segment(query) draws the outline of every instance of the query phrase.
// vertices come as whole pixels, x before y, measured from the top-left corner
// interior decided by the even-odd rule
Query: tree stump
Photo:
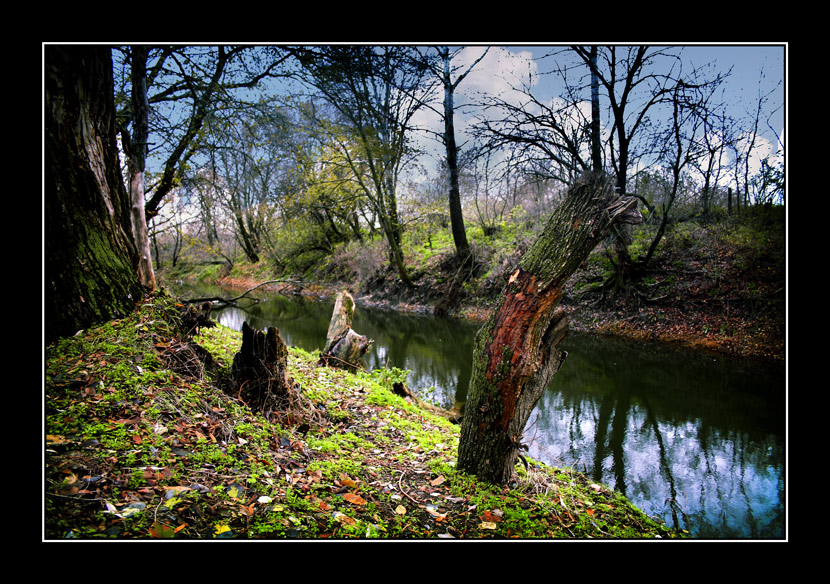
[[[200,304],[198,308],[193,303],[188,303],[180,312],[183,332],[189,337],[198,334],[200,328],[209,328],[217,325],[210,317],[212,309],[212,303],[209,301],[205,301]]]
[[[265,333],[254,329],[245,321],[242,330],[242,344],[239,352],[235,354],[231,370],[234,386],[240,398],[252,408],[265,413],[275,410],[286,403],[293,385],[293,381],[287,372],[287,360],[288,350],[276,327],[269,327]]]
[[[351,295],[346,290],[339,292],[328,329],[326,343],[321,355],[318,365],[326,365],[335,367],[356,369],[362,367],[361,359],[371,346],[372,340],[355,332],[351,327],[354,309],[354,301]]]

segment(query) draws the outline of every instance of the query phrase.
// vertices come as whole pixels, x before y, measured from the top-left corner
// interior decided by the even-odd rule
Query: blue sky
[[[764,139],[757,152],[763,155],[776,151],[779,138],[784,139],[785,110],[783,106],[786,92],[785,75],[786,47],[783,43],[760,45],[730,44],[722,45],[674,45],[666,43],[654,46],[678,48],[682,58],[684,71],[696,66],[713,65],[710,73],[731,71],[723,86],[723,99],[729,114],[736,119],[744,119],[754,114],[759,94],[766,94],[775,88],[765,108],[768,113],[777,110],[769,122],[774,131],[767,127],[766,115],[762,121],[759,130]],[[530,90],[542,102],[559,95],[555,82],[558,76],[543,74],[552,71],[556,63],[552,58],[539,59],[556,49],[558,45],[483,45],[470,46],[452,61],[461,68],[472,62],[489,46],[489,52],[459,87],[456,103],[463,103],[465,94],[470,95],[474,93],[499,94],[505,99],[511,99],[511,89],[528,78],[528,72],[533,72],[539,83]],[[425,111],[421,122],[435,130],[440,130],[440,121]],[[460,111],[456,120],[457,132],[463,135],[468,119]],[[522,100],[522,96],[514,91],[515,100]],[[607,107],[607,101],[601,107]]]

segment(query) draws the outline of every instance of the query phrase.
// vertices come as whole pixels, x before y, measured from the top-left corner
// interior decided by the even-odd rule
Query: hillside
[[[316,366],[317,356],[290,348],[289,369],[297,393],[279,411],[257,412],[226,391],[229,365],[240,344],[240,334],[220,326],[203,330],[192,339],[182,333],[179,304],[162,291],[140,302],[134,314],[65,339],[46,348],[45,411],[45,539],[355,539],[672,538],[684,535],[643,514],[620,495],[572,470],[551,468],[529,460],[527,468],[518,464],[513,481],[504,488],[482,483],[454,469],[458,427],[409,403],[392,391],[392,382],[403,380],[403,372],[394,369],[354,373]]]

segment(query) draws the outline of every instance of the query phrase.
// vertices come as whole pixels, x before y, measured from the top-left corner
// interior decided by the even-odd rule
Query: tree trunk
[[[131,235],[130,200],[123,183],[117,156],[111,56],[108,46],[45,46],[45,249],[45,332],[47,342],[131,312],[145,293],[136,273],[138,255]]]
[[[466,259],[470,252],[464,222],[460,197],[458,163],[458,148],[456,143],[454,125],[454,108],[453,97],[454,85],[450,82],[449,59],[446,48],[443,55],[444,69],[444,139],[446,151],[449,185],[448,200],[452,233],[457,254],[461,259]]]
[[[146,66],[149,49],[145,46],[132,47],[132,96],[134,129],[130,148],[128,150],[128,164],[130,175],[131,215],[133,235],[138,253],[137,273],[140,282],[150,290],[155,289],[156,283],[150,248],[147,221],[145,211],[145,173],[148,136],[148,109]]]
[[[266,413],[277,409],[287,402],[293,381],[288,375],[287,364],[288,350],[276,327],[269,327],[265,333],[254,329],[244,321],[242,332],[243,336],[240,351],[235,354],[232,366],[232,374],[234,385],[241,399],[253,409]]]
[[[592,169],[597,172],[602,171],[603,163],[602,163],[601,140],[601,125],[599,95],[599,78],[597,66],[597,60],[598,48],[593,45],[590,49],[591,89],[591,100],[592,108],[591,127]]]
[[[360,368],[363,355],[367,352],[372,342],[366,337],[357,333],[351,329],[354,307],[354,300],[348,292],[342,291],[338,295],[328,329],[326,343],[319,361],[319,365],[327,365],[345,368]]]
[[[512,475],[525,425],[536,403],[561,365],[566,354],[557,347],[567,332],[567,320],[564,309],[557,307],[567,280],[607,233],[613,223],[635,223],[641,220],[634,198],[618,195],[610,178],[603,173],[587,172],[574,183],[537,240],[521,259],[503,292],[500,301],[476,336],[473,359],[473,369],[458,450],[458,468],[491,483],[506,484]]]

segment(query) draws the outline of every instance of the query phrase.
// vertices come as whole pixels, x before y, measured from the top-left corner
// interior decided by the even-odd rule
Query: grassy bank
[[[81,333],[45,348],[45,538],[211,539],[215,538],[352,539],[672,538],[682,536],[634,508],[624,497],[570,469],[551,468],[534,462],[517,466],[513,482],[504,488],[482,483],[454,469],[459,428],[392,393],[392,382],[404,378],[405,372],[394,370],[352,373],[316,366],[317,355],[291,348],[288,363],[297,393],[283,411],[258,413],[225,391],[229,366],[241,343],[240,334],[220,326],[205,329],[192,339],[182,336],[176,302],[162,292],[140,303],[133,315]],[[194,344],[208,350],[209,359]]]

